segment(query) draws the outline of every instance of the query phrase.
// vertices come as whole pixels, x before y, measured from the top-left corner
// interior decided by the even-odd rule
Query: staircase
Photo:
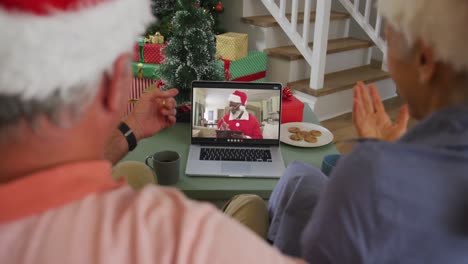
[[[389,76],[384,62],[379,62],[385,57],[386,47],[382,34],[382,20],[372,5],[375,0],[229,0],[224,2],[226,9],[223,20],[226,30],[249,34],[249,49],[264,50],[268,55],[267,81],[278,82],[291,87],[295,92],[296,97],[309,104],[321,121],[352,111],[352,88],[357,81],[376,84],[382,97],[387,99],[395,96],[395,87]]]

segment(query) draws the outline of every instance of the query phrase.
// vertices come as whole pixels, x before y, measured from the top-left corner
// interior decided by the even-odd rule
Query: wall
[[[206,107],[205,103],[206,99],[206,93],[202,90],[198,90],[197,93],[194,94],[194,101]],[[192,111],[192,120],[193,120],[195,125],[201,124],[200,123],[200,119],[198,116],[198,111]],[[207,116],[203,117],[207,120]],[[206,111],[205,110],[205,115],[207,115],[206,113]],[[193,106],[194,108],[197,106]]]

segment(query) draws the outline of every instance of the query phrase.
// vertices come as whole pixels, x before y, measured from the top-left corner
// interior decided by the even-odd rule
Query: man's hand
[[[364,138],[374,138],[389,141],[396,141],[406,132],[408,123],[410,116],[407,104],[403,106],[400,111],[395,124],[393,124],[385,110],[384,106],[375,86],[371,84],[369,86],[370,94],[365,84],[359,81],[354,88],[353,113],[353,121],[359,137]]]
[[[221,126],[220,124],[219,130],[230,130],[229,125],[223,120],[225,119],[221,119],[222,121]]]
[[[157,88],[143,94],[136,104],[133,110],[129,115],[124,122],[130,126],[138,140],[154,135],[162,130],[175,124],[176,120],[176,109],[175,111],[176,102],[174,98],[172,98],[178,94],[178,89],[173,89],[165,91],[164,92]]]

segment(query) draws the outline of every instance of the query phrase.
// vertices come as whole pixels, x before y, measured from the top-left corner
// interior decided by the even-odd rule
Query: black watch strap
[[[133,132],[129,126],[123,122],[121,122],[118,128],[122,133],[126,139],[126,140],[128,144],[129,151],[132,151],[137,145],[137,140]]]

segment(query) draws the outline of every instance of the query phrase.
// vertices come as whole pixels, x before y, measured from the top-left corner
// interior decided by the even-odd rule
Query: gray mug
[[[146,157],[145,161],[146,165],[155,171],[158,184],[163,185],[170,185],[175,184],[179,180],[180,170],[180,156],[177,152],[171,151],[163,151],[152,154]],[[152,162],[149,163],[150,158]]]

